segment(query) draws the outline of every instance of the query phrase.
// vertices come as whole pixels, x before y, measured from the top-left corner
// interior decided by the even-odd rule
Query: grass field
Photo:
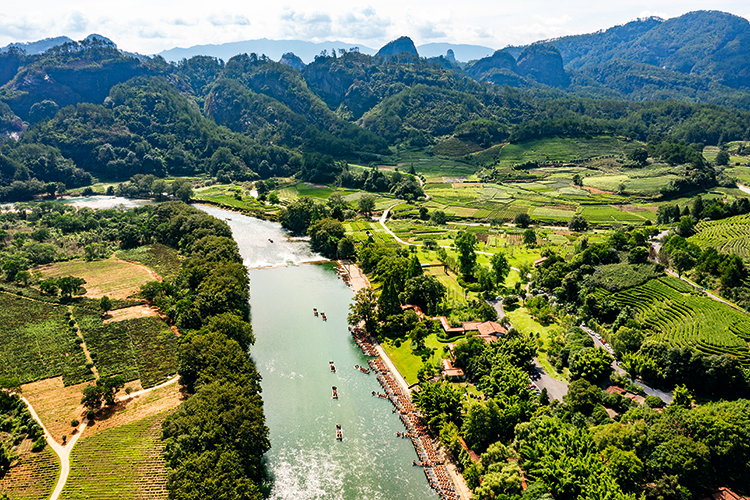
[[[37,268],[45,278],[56,278],[64,276],[73,276],[83,278],[85,281],[86,297],[99,298],[105,295],[112,299],[124,299],[139,292],[142,285],[155,279],[155,275],[149,270],[140,265],[114,259],[107,259],[95,261],[88,261],[76,260],[56,263]]]
[[[170,280],[176,277],[179,271],[182,262],[182,258],[177,250],[173,249],[161,244],[153,244],[155,245],[146,246],[128,250],[120,250],[115,254],[118,259],[138,262],[143,265],[152,270],[162,278],[166,280]]]
[[[74,313],[94,362],[101,376],[120,374],[127,380],[140,379],[144,388],[153,387],[176,373],[177,359],[177,336],[159,317],[148,317],[104,324],[99,314],[79,308]]]
[[[71,455],[71,472],[61,497],[67,500],[100,499],[135,500],[167,499],[165,462],[161,454],[163,445],[159,438],[161,433],[161,423],[170,412],[165,412],[124,425],[107,429],[92,435],[85,435],[81,437]]]
[[[534,337],[538,336],[543,342],[544,347],[539,349],[537,358],[547,374],[556,379],[561,380],[567,380],[567,376],[563,373],[559,373],[548,361],[545,348],[549,344],[559,328],[559,326],[555,323],[546,326],[539,323],[531,317],[525,307],[518,307],[512,310],[506,310],[506,314],[514,328],[525,335]]]
[[[611,299],[623,306],[628,305],[634,309],[637,320],[653,330],[658,338],[674,345],[692,347],[707,354],[727,354],[737,357],[745,366],[750,365],[750,351],[747,344],[750,339],[750,316],[704,296],[696,294],[690,286],[675,278],[666,277],[652,280],[643,285],[612,294],[601,289],[596,291],[597,297]]]
[[[0,479],[0,498],[4,493],[11,500],[48,500],[55,486],[60,473],[60,464],[57,455],[48,447],[37,453],[30,452],[31,442],[27,440],[18,446],[19,455],[17,463]]]
[[[418,382],[417,374],[423,363],[420,354],[414,352],[411,347],[411,341],[407,339],[403,340],[400,346],[396,347],[395,342],[389,339],[384,342],[383,346],[386,352],[409,385]],[[440,363],[440,360],[447,357],[443,351],[443,347],[447,346],[448,342],[442,342],[438,340],[436,334],[431,334],[425,340],[426,349],[432,351],[428,362],[433,364]]]
[[[66,385],[76,384],[92,378],[94,374],[85,366],[86,360],[82,350],[76,343],[77,336],[69,328],[65,317],[66,307],[27,299],[0,292],[0,323],[3,327],[0,331],[0,377],[18,377],[22,383],[26,383],[61,375]]]
[[[603,136],[591,138],[549,138],[525,141],[521,143],[509,144],[503,147],[498,159],[499,165],[503,166],[533,161],[538,162],[552,161],[567,162],[597,158],[605,156],[621,156],[638,146],[635,142],[622,141],[610,136]]]

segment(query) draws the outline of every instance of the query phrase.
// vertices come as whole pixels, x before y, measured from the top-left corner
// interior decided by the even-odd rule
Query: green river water
[[[274,483],[271,498],[277,500],[310,500],[314,499],[357,500],[437,499],[437,494],[429,487],[422,469],[411,466],[417,456],[410,441],[395,437],[404,428],[389,402],[372,396],[372,391],[382,391],[374,374],[366,375],[355,369],[355,365],[366,365],[367,361],[348,332],[346,318],[353,293],[337,276],[330,264],[305,264],[322,258],[310,251],[307,242],[289,239],[280,225],[209,207],[199,207],[217,218],[227,219],[250,273],[252,322],[256,339],[252,355],[262,376],[263,397],[272,448],[267,456]],[[335,441],[336,424],[342,424],[344,438],[342,442]],[[327,321],[313,315],[313,308],[326,313]],[[332,400],[332,386],[338,386],[339,400]],[[334,361],[337,371],[330,373],[328,361]]]

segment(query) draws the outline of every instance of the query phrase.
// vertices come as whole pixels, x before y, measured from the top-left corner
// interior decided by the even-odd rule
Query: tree
[[[402,313],[401,305],[399,299],[399,297],[392,280],[387,280],[378,300],[378,314],[381,320],[383,321],[390,316]]]
[[[406,276],[407,279],[423,274],[423,270],[420,262],[416,252],[412,254]],[[410,248],[415,248],[414,246]]]
[[[112,303],[110,299],[106,295],[101,298],[99,303],[99,307],[105,317],[108,313],[112,308]]]
[[[477,257],[475,251],[477,244],[476,236],[472,233],[467,231],[462,231],[456,238],[455,243],[458,251],[459,265],[461,272],[465,278],[471,276],[476,264]]]
[[[442,225],[446,224],[447,220],[447,217],[444,211],[439,210],[435,210],[432,214],[430,218],[432,223],[438,225]]]
[[[70,299],[74,295],[85,293],[83,286],[86,282],[84,279],[76,277],[69,276],[67,277],[62,277],[57,280],[57,285],[59,288],[61,296],[66,299]]]
[[[427,314],[435,314],[439,305],[443,300],[447,293],[447,289],[435,276],[424,274],[410,279],[406,282],[403,294],[403,299],[405,303],[417,305]]]
[[[527,228],[532,223],[532,219],[530,215],[526,212],[522,212],[515,215],[514,220],[514,224],[519,227],[523,228]]]
[[[502,286],[504,283],[511,269],[507,259],[504,253],[501,251],[496,253],[491,257],[490,262],[494,275],[497,286]]]
[[[90,410],[96,411],[101,407],[103,402],[109,405],[114,405],[116,393],[125,386],[125,380],[122,375],[115,376],[103,377],[97,380],[95,385],[88,385],[83,390],[83,396],[81,400],[81,404]]]
[[[336,219],[325,218],[312,223],[309,227],[307,232],[310,237],[311,247],[329,258],[335,258],[337,253],[339,241],[344,237],[345,231],[341,222]]]
[[[588,227],[588,221],[584,217],[579,215],[575,215],[569,220],[568,227],[570,231],[580,232],[585,231]]]
[[[572,379],[583,378],[591,382],[595,382],[609,371],[612,359],[607,352],[603,349],[592,347],[585,347],[571,354],[569,362],[570,371]]]
[[[628,159],[636,163],[641,166],[645,166],[647,163],[648,155],[648,151],[644,148],[639,148],[632,151],[627,155]]]
[[[531,228],[528,228],[523,234],[523,241],[525,245],[530,246],[535,246],[537,242],[537,236],[535,231]]]
[[[689,389],[684,385],[676,385],[672,392],[673,399],[671,405],[674,407],[690,409],[694,401],[694,399]]]
[[[675,230],[678,235],[686,238],[692,235],[694,231],[694,222],[692,217],[688,216],[682,216]]]
[[[409,337],[411,341],[411,346],[414,351],[423,351],[425,348],[425,340],[429,335],[430,332],[429,329],[425,323],[420,321],[414,327],[409,334]]]
[[[359,212],[368,217],[369,217],[375,208],[375,196],[371,194],[364,194],[359,198],[358,202],[358,206]]]
[[[575,412],[579,412],[585,415],[589,415],[593,412],[594,408],[601,400],[601,390],[584,379],[580,378],[575,380],[569,385],[567,394],[563,398],[570,410]]]
[[[716,155],[715,160],[716,165],[720,166],[724,166],[728,165],[730,160],[730,156],[728,152],[723,150]]]
[[[644,464],[632,450],[623,450],[614,446],[608,446],[602,454],[602,458],[607,465],[614,478],[623,490],[629,492],[636,492],[641,482],[642,476],[644,472]]]
[[[53,278],[49,278],[40,282],[39,287],[42,292],[48,295],[57,295],[58,289],[57,280]]]
[[[622,356],[624,353],[633,352],[637,352],[640,348],[645,338],[644,334],[640,329],[622,326],[613,333],[610,337],[612,347],[618,356]]]
[[[365,330],[368,334],[374,334],[377,326],[375,314],[376,314],[377,298],[376,293],[372,288],[368,287],[360,290],[356,293],[353,301],[349,306],[348,323],[353,326],[358,325],[363,322]]]
[[[681,249],[678,249],[673,252],[670,257],[673,265],[678,273],[678,275],[682,275],[685,271],[691,269],[695,264],[693,257],[687,252]]]
[[[337,255],[339,259],[348,259],[352,258],[356,256],[356,250],[353,239],[349,236],[345,236],[339,240],[337,248]]]
[[[639,246],[634,248],[629,252],[628,257],[628,264],[644,264],[648,262],[649,255],[649,251],[643,247]]]

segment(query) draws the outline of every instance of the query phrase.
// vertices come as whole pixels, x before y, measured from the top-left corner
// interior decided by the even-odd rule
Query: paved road
[[[537,358],[534,358],[534,365],[540,375],[539,379],[533,380],[534,384],[541,390],[546,387],[549,398],[562,401],[565,394],[567,394],[568,389],[568,385],[566,382],[557,380],[548,375],[539,362]]]

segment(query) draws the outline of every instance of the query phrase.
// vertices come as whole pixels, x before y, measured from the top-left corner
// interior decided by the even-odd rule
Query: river
[[[274,483],[271,498],[275,500],[311,500],[315,499],[360,500],[437,499],[437,494],[429,487],[422,469],[411,466],[417,456],[410,440],[397,438],[396,432],[405,430],[389,402],[372,396],[372,391],[382,391],[374,374],[367,375],[355,369],[355,365],[366,365],[367,361],[348,332],[346,318],[353,293],[336,275],[330,264],[301,264],[324,259],[311,252],[307,242],[289,239],[280,225],[201,205],[201,210],[228,221],[245,263],[250,270],[252,321],[256,342],[252,349],[252,355],[262,376],[263,398],[272,447],[267,456]],[[336,424],[342,424],[344,438],[342,442],[335,441]],[[327,321],[313,315],[313,308],[326,313]],[[332,386],[338,386],[339,400],[332,400]],[[330,373],[328,361],[334,361],[337,371]]]

